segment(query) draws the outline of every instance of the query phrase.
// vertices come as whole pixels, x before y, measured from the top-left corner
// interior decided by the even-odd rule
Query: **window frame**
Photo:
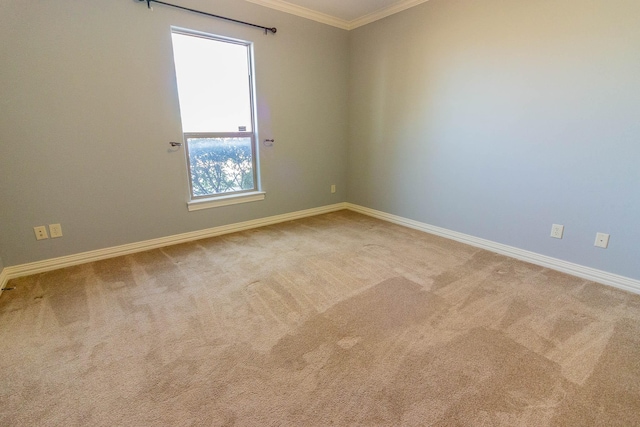
[[[204,209],[211,207],[224,206],[232,204],[263,200],[265,193],[261,191],[261,185],[259,163],[258,159],[259,153],[257,141],[258,137],[256,113],[254,69],[254,43],[252,42],[179,27],[171,26],[171,35],[176,34],[201,38],[214,41],[239,45],[246,47],[247,53],[247,64],[251,131],[223,132],[186,132],[182,129],[186,163],[189,194],[188,211]],[[194,196],[188,138],[250,138],[253,182],[253,189],[216,193],[198,196]],[[179,89],[177,85],[177,72],[175,68],[175,54],[173,54],[174,66],[174,72],[176,72],[176,87],[179,97]]]

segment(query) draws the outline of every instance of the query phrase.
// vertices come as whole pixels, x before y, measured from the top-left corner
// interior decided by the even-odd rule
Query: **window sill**
[[[187,203],[188,211],[194,211],[225,206],[264,200],[266,193],[257,191],[255,192],[244,193],[205,199],[191,201]]]

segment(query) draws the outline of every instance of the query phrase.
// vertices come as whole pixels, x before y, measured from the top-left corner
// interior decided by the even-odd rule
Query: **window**
[[[172,29],[172,37],[177,84],[188,166],[190,194],[192,202],[215,198],[229,200],[229,196],[255,196],[258,189],[253,97],[252,60],[251,43],[183,30]]]

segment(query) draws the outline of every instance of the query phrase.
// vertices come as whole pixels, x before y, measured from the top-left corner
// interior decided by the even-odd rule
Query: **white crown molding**
[[[418,5],[426,2],[429,0],[405,0],[388,7],[371,13],[351,21],[349,21],[348,26],[350,30],[366,25],[373,22],[387,17]]]
[[[280,11],[308,19],[325,24],[346,30],[349,30],[349,21],[344,20],[322,13],[280,0],[246,0],[246,1]]]
[[[246,1],[263,6],[312,20],[346,30],[351,30],[384,18],[397,13],[426,2],[427,0],[405,0],[385,8],[376,11],[356,19],[348,21],[303,7],[281,0],[246,0]]]
[[[192,232],[87,252],[4,268],[0,273],[0,288],[4,288],[9,280],[16,278],[67,267],[187,242],[241,231],[346,209],[382,220],[439,236],[561,272],[638,294],[640,294],[640,280],[633,279],[539,254],[510,246],[472,236],[346,202],[331,205],[233,224]]]
[[[67,267],[116,257],[206,238],[252,229],[284,222],[346,209],[346,203],[339,203],[335,204],[258,219],[196,231],[107,248],[35,262],[6,267],[0,273],[0,289],[5,287],[9,280],[21,277]]]
[[[382,220],[415,229],[493,252],[551,269],[634,293],[640,294],[640,280],[630,278],[603,271],[517,248],[446,229],[394,215],[350,203],[347,203],[347,209]]]

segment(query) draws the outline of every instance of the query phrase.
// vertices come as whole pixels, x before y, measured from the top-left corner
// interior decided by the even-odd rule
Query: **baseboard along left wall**
[[[6,267],[0,272],[0,289],[4,289],[8,282],[12,279],[72,266],[150,250],[168,246],[232,233],[323,214],[346,209],[348,204],[343,202],[335,204],[242,222],[191,232],[101,249],[60,257],[12,266]]]

